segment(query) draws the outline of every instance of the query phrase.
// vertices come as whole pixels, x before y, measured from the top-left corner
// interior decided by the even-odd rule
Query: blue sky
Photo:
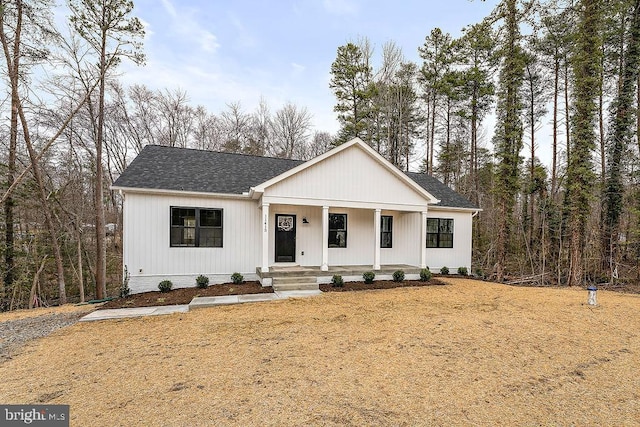
[[[462,0],[437,1],[293,0],[252,1],[242,0],[219,1],[203,0],[135,0],[135,15],[141,19],[146,27],[145,48],[148,63],[142,68],[123,63],[123,81],[128,84],[144,84],[153,89],[182,89],[187,92],[193,105],[203,104],[209,111],[218,114],[226,108],[224,104],[239,101],[246,112],[253,111],[263,96],[273,112],[289,101],[307,108],[312,115],[315,130],[323,130],[335,133],[339,128],[333,108],[335,99],[329,88],[330,67],[340,46],[366,35],[375,46],[374,61],[379,58],[382,45],[391,39],[402,48],[406,59],[421,63],[416,50],[435,26],[457,37],[464,26],[478,22],[494,8],[496,1]]]

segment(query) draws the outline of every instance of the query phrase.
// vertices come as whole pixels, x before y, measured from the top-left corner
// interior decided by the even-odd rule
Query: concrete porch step
[[[281,284],[304,283],[316,283],[316,276],[301,277],[297,277],[285,276],[286,277],[274,276],[273,280],[275,284]]]
[[[275,284],[273,286],[274,292],[293,291],[315,291],[320,289],[317,283],[313,283],[299,284],[295,284],[279,284],[281,285]]]
[[[318,290],[319,288],[315,277],[274,277],[272,286],[273,286],[274,291],[283,291],[306,290],[310,291],[313,290]]]

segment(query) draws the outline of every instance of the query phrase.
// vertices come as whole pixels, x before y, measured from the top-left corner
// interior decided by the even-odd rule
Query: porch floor
[[[374,270],[372,265],[329,266],[327,271],[322,271],[319,266],[301,266],[297,265],[277,266],[270,266],[269,272],[263,272],[260,266],[256,268],[257,275],[261,278],[309,277],[329,277],[337,274],[343,276],[361,276],[364,272],[373,271],[378,275],[389,275],[398,270],[402,270],[406,274],[420,274],[421,267],[405,264],[387,264],[381,266],[380,270]]]

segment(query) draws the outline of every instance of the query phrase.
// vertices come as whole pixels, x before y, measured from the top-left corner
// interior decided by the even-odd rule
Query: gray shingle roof
[[[302,161],[198,150],[151,145],[147,145],[143,149],[114,183],[114,187],[126,187],[229,194],[241,194],[250,190],[250,188],[268,180],[302,163]]]
[[[240,194],[303,163],[299,160],[283,159],[170,147],[151,145],[147,145],[138,155],[114,183],[113,187],[184,191],[227,194]],[[426,190],[441,201],[437,206],[443,206],[476,209],[475,205],[433,177],[423,174],[410,172],[406,174]]]
[[[408,176],[419,185],[426,190],[441,202],[434,206],[441,206],[462,208],[477,209],[477,206],[460,194],[456,192],[435,178],[427,174],[411,172],[407,172],[406,175]]]

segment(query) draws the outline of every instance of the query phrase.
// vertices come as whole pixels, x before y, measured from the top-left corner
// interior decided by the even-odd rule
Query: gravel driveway
[[[34,339],[46,336],[56,330],[75,323],[87,312],[71,312],[69,313],[60,313],[48,314],[35,317],[28,317],[19,319],[2,321],[0,323],[0,364],[12,358],[23,344]]]

